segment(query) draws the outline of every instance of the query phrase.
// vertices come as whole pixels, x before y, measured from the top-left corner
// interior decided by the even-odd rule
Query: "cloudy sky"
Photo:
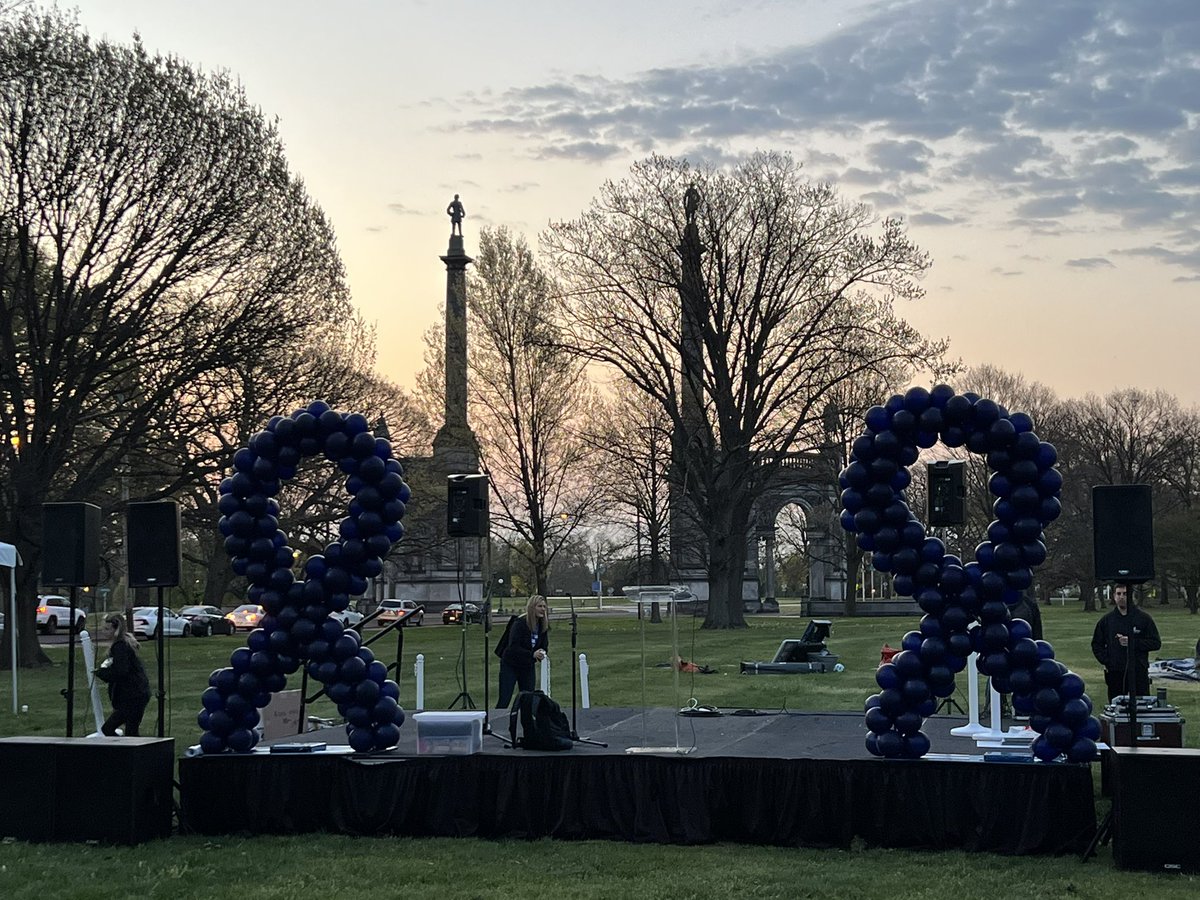
[[[745,0],[546,2],[542,0],[341,0],[77,0],[79,20],[92,35],[126,41],[136,29],[148,47],[238,75],[252,101],[279,120],[290,161],[334,223],[357,305],[380,326],[380,369],[405,386],[422,363],[420,333],[436,321],[444,288],[445,206],[456,191],[467,207],[467,251],[479,226],[505,224],[535,241],[547,222],[578,216],[600,185],[652,151],[723,163],[755,149],[789,150],[815,179],[834,181],[844,196],[906,220],[912,237],[934,257],[925,299],[904,308],[908,318],[932,336],[949,336],[953,352],[968,363],[990,362],[1049,384],[1065,397],[1129,386],[1167,389],[1188,403],[1200,403],[1200,7],[1196,0]]]

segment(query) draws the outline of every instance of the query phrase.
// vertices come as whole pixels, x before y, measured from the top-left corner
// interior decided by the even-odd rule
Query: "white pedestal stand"
[[[979,720],[980,713],[979,706],[979,677],[977,665],[977,653],[972,652],[969,656],[967,665],[968,677],[968,724],[950,729],[950,734],[954,736],[962,736],[973,737],[978,734],[985,733],[990,730],[982,725]]]

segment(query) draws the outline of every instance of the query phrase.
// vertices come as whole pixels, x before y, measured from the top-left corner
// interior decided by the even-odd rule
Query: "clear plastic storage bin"
[[[483,727],[485,716],[484,711],[428,711],[415,713],[412,717],[417,725],[417,754],[464,755],[478,753],[482,749]]]

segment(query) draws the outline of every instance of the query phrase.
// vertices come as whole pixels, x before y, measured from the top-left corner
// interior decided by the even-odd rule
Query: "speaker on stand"
[[[43,521],[41,582],[44,587],[61,586],[69,587],[70,610],[68,636],[67,688],[62,692],[66,700],[66,737],[73,737],[76,619],[77,587],[94,587],[99,582],[99,554],[100,508],[94,504],[78,502],[43,503]]]
[[[1097,580],[1113,582],[1126,587],[1130,604],[1133,599],[1132,586],[1154,579],[1154,557],[1152,491],[1149,485],[1141,484],[1095,485],[1092,490],[1094,571]],[[1083,856],[1083,862],[1094,854],[1098,845],[1108,841],[1114,830],[1114,803]],[[1137,714],[1138,701],[1134,691],[1128,690],[1129,735],[1131,746],[1136,748],[1138,731]],[[1136,634],[1128,636],[1127,668],[1136,655]],[[1126,687],[1129,683],[1127,670]]]
[[[164,588],[179,585],[181,570],[180,513],[178,504],[172,500],[132,503],[127,508],[127,555],[129,583],[132,588],[153,587],[157,589],[157,625],[155,637],[157,648],[157,685],[158,715],[157,736],[164,737],[166,720],[165,705],[166,696],[164,662]]]

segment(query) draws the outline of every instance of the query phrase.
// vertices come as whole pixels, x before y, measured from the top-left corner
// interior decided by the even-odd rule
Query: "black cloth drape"
[[[878,846],[982,850],[1011,854],[1080,852],[1097,827],[1091,773],[1087,766],[989,763],[953,760],[898,761],[589,755],[558,756],[516,752],[510,756],[352,758],[344,755],[274,756],[264,754],[187,758],[180,761],[181,803],[185,824],[202,833],[337,833],[617,840],[685,844],[725,841],[788,846],[849,847],[855,837]]]

